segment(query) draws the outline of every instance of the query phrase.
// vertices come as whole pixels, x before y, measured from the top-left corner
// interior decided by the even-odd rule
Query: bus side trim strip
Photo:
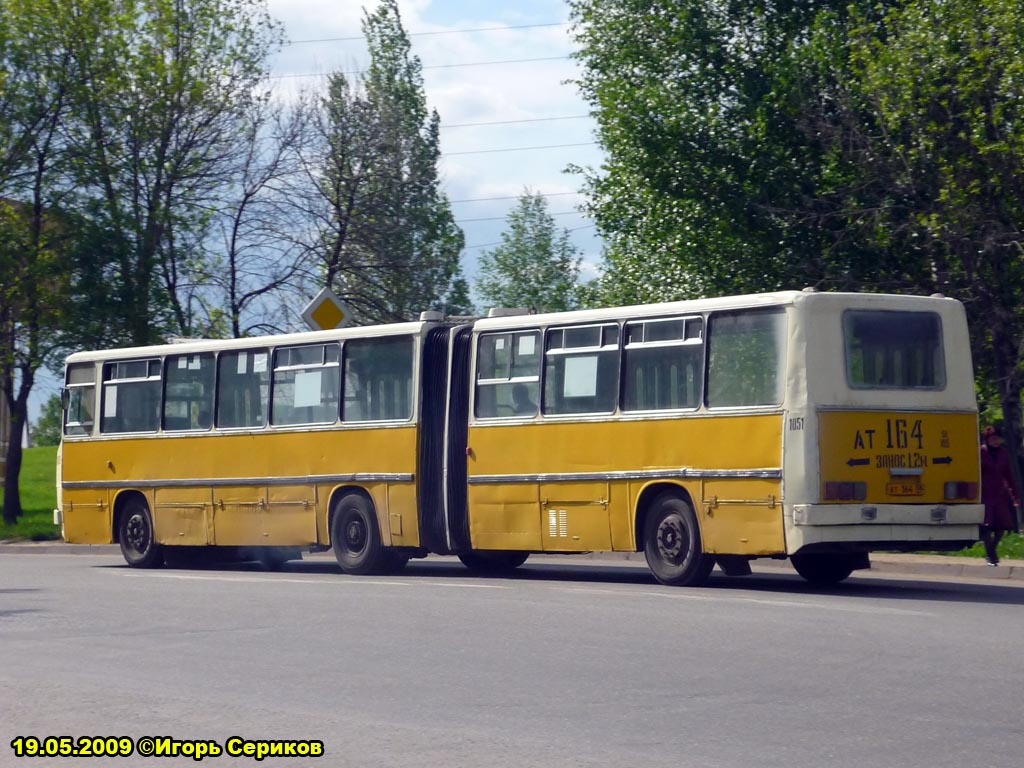
[[[688,478],[733,478],[778,479],[782,477],[782,470],[777,468],[733,469],[703,469],[679,468],[677,469],[621,471],[615,472],[552,473],[538,474],[476,475],[469,477],[469,484],[535,483],[552,482],[607,481]]]
[[[200,478],[182,479],[119,481],[64,481],[62,487],[69,490],[97,488],[121,488],[125,487],[144,488],[249,486],[267,485],[272,486],[319,484],[354,482],[360,483],[381,482],[409,483],[414,481],[413,473],[357,473],[345,475],[327,475],[288,477],[258,478]]]

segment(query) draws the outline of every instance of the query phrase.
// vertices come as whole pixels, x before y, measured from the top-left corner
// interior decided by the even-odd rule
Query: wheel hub
[[[147,534],[145,520],[139,515],[133,515],[128,521],[126,528],[128,542],[132,547],[138,551],[142,551],[146,547]]]
[[[659,554],[665,560],[678,563],[684,558],[687,549],[685,532],[681,521],[678,517],[672,516],[662,521],[658,528],[657,539]]]
[[[362,521],[357,517],[353,517],[348,520],[345,530],[345,542],[347,547],[352,551],[362,551],[366,541],[366,530]]]

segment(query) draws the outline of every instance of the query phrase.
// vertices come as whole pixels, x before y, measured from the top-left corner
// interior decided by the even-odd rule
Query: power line
[[[548,27],[567,26],[570,22],[558,22],[507,26],[496,26],[492,27],[434,31],[414,32],[406,33],[408,37],[419,36],[443,35],[512,30]],[[312,43],[337,42],[361,40],[366,38],[362,35],[357,36],[285,41],[284,45],[292,45]]]
[[[519,199],[521,195],[505,196],[454,200],[448,201],[453,204],[462,203],[493,201],[514,200]],[[557,193],[529,193],[533,197],[550,197],[583,194],[580,192],[561,192]]]
[[[543,118],[536,118],[512,120],[494,121],[472,123],[456,124],[443,124],[439,126],[441,129],[452,128],[475,127],[483,126],[500,125],[567,120],[582,119],[589,118],[591,115],[573,115],[571,116],[563,116]]]
[[[492,246],[502,245],[505,241],[494,241],[494,242],[479,244],[467,245],[463,246],[463,250],[491,247]],[[564,230],[570,233],[596,227],[596,224],[590,224],[577,227]]]
[[[496,217],[473,218],[467,219],[456,219],[454,223],[469,223],[474,222],[501,221],[507,219],[507,216],[500,216]],[[575,215],[584,215],[579,211],[567,211],[561,212],[548,213],[547,215],[552,216]]]
[[[567,60],[572,56],[568,55],[510,60],[454,63],[422,66],[421,69],[430,69],[453,68],[524,63],[561,60]],[[271,75],[268,79],[278,79],[312,77],[323,77],[336,74],[347,75],[357,75],[364,74],[370,70],[362,69],[337,72],[304,73],[277,75]]]
[[[591,146],[598,142],[591,141],[587,142],[566,144],[507,148],[480,150],[461,151],[442,153],[445,157],[449,156],[508,152],[545,149]]]

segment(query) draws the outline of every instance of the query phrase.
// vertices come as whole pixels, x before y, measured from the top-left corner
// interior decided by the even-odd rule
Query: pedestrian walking
[[[989,426],[982,432],[981,465],[982,498],[985,512],[981,533],[986,552],[987,563],[995,567],[999,562],[997,547],[1005,532],[1018,530],[1016,510],[1020,496],[1012,470],[1009,454],[1004,445],[999,427]]]

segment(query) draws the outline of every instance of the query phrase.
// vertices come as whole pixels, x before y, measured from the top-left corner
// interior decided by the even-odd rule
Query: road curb
[[[996,567],[992,567],[979,558],[926,555],[876,553],[871,555],[871,572],[881,574],[885,573],[956,578],[983,579],[997,581],[1024,581],[1024,560],[1006,560]],[[14,554],[120,556],[120,548],[116,545],[86,545],[48,541],[44,542],[0,542],[0,555]],[[572,556],[574,560],[645,562],[643,553],[614,553],[590,553]],[[752,562],[754,569],[784,570],[794,572],[788,560],[778,560],[763,558]]]

